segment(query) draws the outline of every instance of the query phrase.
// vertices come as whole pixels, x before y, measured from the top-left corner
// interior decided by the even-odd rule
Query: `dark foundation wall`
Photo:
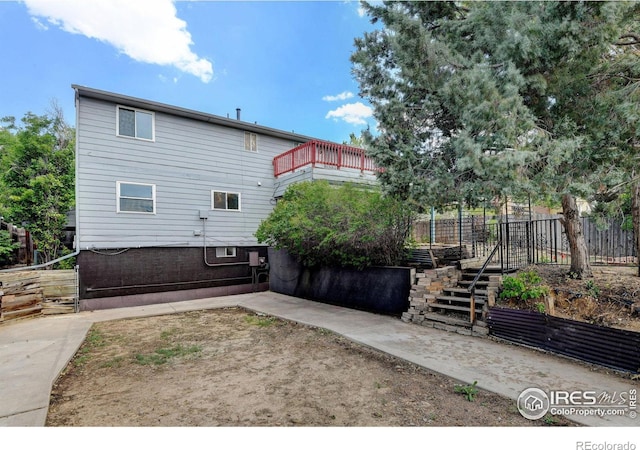
[[[411,277],[412,269],[405,267],[373,267],[362,270],[324,267],[310,269],[302,266],[284,250],[277,250],[269,248],[270,268],[269,284],[272,291],[345,307],[384,314],[399,315],[406,311],[409,305],[408,299],[412,283]]]
[[[251,285],[255,279],[253,271],[249,264],[249,252],[258,252],[260,257],[267,258],[267,247],[238,247],[235,257],[216,258],[214,247],[207,250],[207,263],[218,266],[210,267],[205,264],[203,248],[150,248],[130,249],[121,253],[116,250],[83,251],[78,255],[80,300],[85,300],[109,297],[120,298],[144,295],[148,298],[148,294],[187,290],[200,290],[214,288],[211,292],[222,292],[222,296],[230,289],[219,289],[225,287],[243,285]],[[261,272],[258,281],[266,281],[266,274]],[[101,304],[109,303],[107,298]],[[156,296],[163,299],[167,296]]]

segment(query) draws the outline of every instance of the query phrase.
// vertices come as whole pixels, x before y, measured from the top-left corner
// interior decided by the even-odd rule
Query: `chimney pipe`
[[[242,119],[241,118],[241,108],[236,108],[237,121],[238,120]]]

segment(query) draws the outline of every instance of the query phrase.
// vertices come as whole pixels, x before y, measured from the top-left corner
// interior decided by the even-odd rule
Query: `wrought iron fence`
[[[470,216],[451,219],[428,220],[416,223],[414,227],[414,238],[419,242],[424,242],[432,246],[437,245],[466,247],[466,253],[472,257],[487,258],[500,239],[502,243],[500,251],[495,255],[495,262],[501,264],[508,270],[517,269],[530,264],[571,264],[569,244],[564,228],[559,218],[508,221],[485,216]],[[633,231],[625,230],[620,222],[614,221],[597,224],[588,218],[582,218],[582,227],[590,258],[591,264],[637,264],[637,258]]]

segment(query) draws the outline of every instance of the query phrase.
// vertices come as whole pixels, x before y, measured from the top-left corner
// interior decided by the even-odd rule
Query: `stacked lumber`
[[[37,273],[22,274],[4,278],[0,282],[0,321],[39,315],[42,313],[44,296],[42,287],[39,284],[39,277]]]
[[[63,314],[75,312],[76,281],[75,272],[72,270],[55,270],[53,271],[44,271],[40,272],[40,285],[43,289],[44,299],[42,313],[46,315]]]
[[[72,313],[75,312],[76,300],[76,275],[74,270],[48,270],[46,271],[29,271],[6,273],[0,274],[0,321],[30,316]]]

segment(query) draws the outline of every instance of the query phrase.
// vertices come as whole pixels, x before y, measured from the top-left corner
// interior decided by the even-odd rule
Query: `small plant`
[[[85,365],[91,358],[90,354],[93,349],[105,346],[107,344],[103,336],[100,331],[95,328],[91,328],[83,344],[78,351],[73,361],[74,367],[81,367]]]
[[[542,314],[544,314],[546,310],[545,305],[543,302],[536,302],[534,305],[536,311]]]
[[[143,365],[161,365],[167,363],[170,359],[178,357],[183,357],[201,352],[202,348],[196,345],[185,347],[179,344],[170,348],[161,348],[154,351],[156,352],[149,354],[136,354],[135,359],[136,363]]]
[[[325,328],[317,328],[317,332],[321,335],[325,336],[329,336],[335,333],[332,332],[332,331]]]
[[[514,276],[506,276],[503,281],[503,288],[500,294],[500,298],[505,299],[514,299],[524,301],[539,299],[544,297],[549,294],[549,287],[543,284],[542,278],[535,271],[521,272]]]
[[[177,328],[174,327],[169,330],[163,330],[160,335],[161,339],[165,340],[169,340],[177,331]]]
[[[546,416],[545,414],[544,420],[543,418],[545,424],[548,425],[554,425],[558,423],[558,419],[551,415],[547,414]]]
[[[591,296],[597,299],[598,298],[600,293],[600,289],[595,283],[593,280],[587,280],[585,284],[585,286],[590,296]]]
[[[266,327],[270,326],[274,324],[276,320],[274,317],[264,317],[252,315],[251,316],[247,316],[246,315],[245,320],[248,324],[255,325],[261,327]]]
[[[478,381],[474,381],[471,385],[454,385],[454,392],[464,395],[467,400],[471,402],[475,400],[478,390],[476,387]]]
[[[87,336],[86,341],[88,345],[89,346],[93,348],[105,346],[107,344],[106,343],[103,336],[100,332],[100,331],[96,329],[92,329]]]
[[[108,361],[103,362],[100,366],[100,368],[117,368],[121,367],[124,362],[124,358],[121,356],[117,356],[112,359]]]

